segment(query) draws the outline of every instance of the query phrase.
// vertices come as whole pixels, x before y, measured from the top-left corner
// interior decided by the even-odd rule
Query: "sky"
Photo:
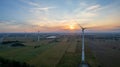
[[[79,24],[84,27],[87,28],[87,31],[92,32],[120,32],[120,12],[120,0],[0,0],[0,32],[35,32],[39,31],[42,32],[65,32],[76,31],[80,31],[80,28],[78,24]]]

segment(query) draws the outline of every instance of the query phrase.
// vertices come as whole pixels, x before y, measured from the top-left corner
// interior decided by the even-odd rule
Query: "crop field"
[[[53,46],[54,45],[56,44],[54,43],[52,43],[48,45],[46,44],[42,45],[40,44],[36,44],[41,46],[38,48],[34,48],[34,46],[29,45],[31,46],[21,47],[6,47],[2,48],[0,52],[0,56],[5,57],[11,59],[13,59],[21,61],[28,61],[34,57],[38,54],[43,52],[45,50]]]
[[[21,41],[19,42],[25,45],[25,46],[12,47],[8,44],[0,45],[0,57],[6,58],[7,59],[14,60],[22,62],[25,62],[35,67],[78,67],[80,65],[81,61],[81,43],[82,45],[81,37],[77,35],[63,35],[65,36],[60,36],[57,38],[53,39],[41,38],[40,41],[38,41],[34,38],[24,39],[26,38],[20,37],[14,37],[16,38],[11,37],[5,38],[4,41]],[[112,67],[116,66],[119,67],[120,57],[120,45],[118,45],[120,41],[108,40],[104,40],[94,39],[94,40],[89,38],[85,38],[85,62],[89,64],[92,67]],[[116,45],[113,45],[114,44]]]
[[[102,67],[120,67],[120,62],[119,64],[120,60],[120,40],[116,40],[102,39],[103,40],[99,39],[96,39],[92,40],[88,39],[87,41],[89,42],[88,47],[89,45],[89,48],[93,53],[95,57],[96,57],[99,62],[101,66]]]

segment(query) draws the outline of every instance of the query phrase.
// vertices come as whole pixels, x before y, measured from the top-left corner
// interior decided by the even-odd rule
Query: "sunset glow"
[[[72,25],[71,24],[69,28],[72,30],[74,30],[76,28]]]
[[[38,30],[39,30],[42,32],[62,32],[66,30],[69,31],[69,30],[73,30],[80,29],[74,24],[78,23],[85,27],[93,27],[89,30],[93,30],[95,31],[100,30],[112,32],[110,31],[120,31],[120,12],[119,14],[120,8],[119,9],[120,3],[120,1],[118,0],[91,0],[93,1],[89,0],[51,0],[17,0],[11,1],[13,0],[1,0],[0,5],[0,32],[25,32],[23,31],[30,32],[34,32]],[[102,28],[99,28],[100,27]]]

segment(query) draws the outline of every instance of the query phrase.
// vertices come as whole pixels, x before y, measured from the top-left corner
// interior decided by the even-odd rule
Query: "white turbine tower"
[[[81,60],[82,64],[81,62],[80,67],[89,67],[89,65],[85,63],[85,50],[84,37],[84,32],[86,28],[81,26],[82,25],[78,24],[80,27],[82,31],[82,53]]]
[[[85,60],[85,51],[84,38],[84,30],[87,28],[82,27],[79,23],[79,25],[82,30],[82,55],[81,59],[83,60],[81,60],[84,64]]]

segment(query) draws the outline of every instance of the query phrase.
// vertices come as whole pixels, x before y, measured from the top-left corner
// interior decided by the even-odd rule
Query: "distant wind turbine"
[[[0,43],[2,43],[4,39],[4,36],[0,38]]]
[[[37,41],[40,41],[40,31],[38,31],[38,36]]]
[[[10,34],[4,34],[6,35],[2,35],[4,36],[0,38],[0,43],[2,43],[4,39],[8,37]]]
[[[34,26],[38,29],[36,29],[37,31],[35,35],[37,35],[37,41],[40,41],[40,34],[39,25],[34,25],[33,28]]]
[[[27,32],[24,33],[24,37],[26,40],[27,36]]]

